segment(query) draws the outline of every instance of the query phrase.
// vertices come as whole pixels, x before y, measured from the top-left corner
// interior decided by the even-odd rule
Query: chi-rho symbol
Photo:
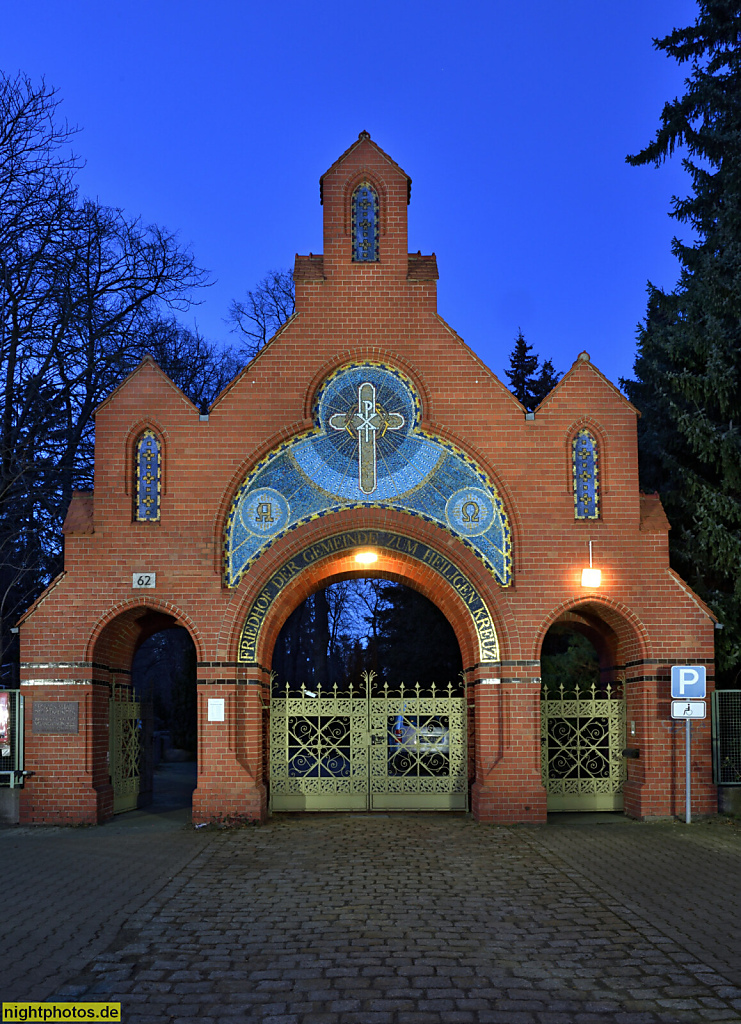
[[[358,404],[357,411],[351,408],[345,413],[335,413],[329,419],[329,424],[332,429],[339,431],[345,430],[358,437],[358,463],[359,487],[364,494],[371,494],[377,487],[377,437],[382,437],[387,430],[400,430],[405,422],[403,415],[393,412],[387,413],[376,404],[376,387],[369,382],[362,382],[358,388]]]

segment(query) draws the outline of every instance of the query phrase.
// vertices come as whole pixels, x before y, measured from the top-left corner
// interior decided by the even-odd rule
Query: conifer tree
[[[539,360],[537,355],[531,354],[532,346],[526,342],[521,329],[519,329],[514,348],[510,354],[510,368],[504,372],[510,381],[511,389],[518,399],[526,408],[530,408],[531,401],[530,382],[537,369]]]
[[[735,0],[699,0],[699,15],[693,27],[677,29],[653,45],[689,67],[685,95],[665,104],[655,139],[639,153],[626,158],[631,165],[660,164],[681,147],[685,154],[682,164],[691,177],[691,195],[674,199],[671,215],[695,235],[690,241],[673,240],[673,251],[681,264],[678,286],[668,293],[650,284],[647,315],[639,330],[635,380],[622,382],[629,397],[643,413],[639,429],[642,486],[659,490],[673,527],[670,536],[672,564],[716,612],[725,628],[715,639],[721,682],[731,686],[741,670],[741,267],[741,5]]]
[[[532,411],[554,387],[560,378],[560,374],[555,371],[551,360],[545,360],[538,373],[539,357],[531,352],[533,346],[526,342],[520,328],[514,346],[510,354],[510,368],[504,372],[510,381],[510,389],[528,411]]]
[[[558,382],[561,375],[555,370],[551,360],[545,360],[542,365],[538,376],[533,378],[529,386],[532,399],[532,407],[534,408],[541,403]]]

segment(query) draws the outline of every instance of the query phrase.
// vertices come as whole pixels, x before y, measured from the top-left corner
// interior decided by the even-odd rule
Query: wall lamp
[[[377,552],[370,550],[365,551],[359,551],[355,556],[355,561],[361,564],[370,564],[374,563],[378,560],[378,556]]]
[[[582,568],[581,581],[581,586],[591,589],[601,587],[601,570],[593,567],[592,542],[590,539],[589,544],[589,567]]]

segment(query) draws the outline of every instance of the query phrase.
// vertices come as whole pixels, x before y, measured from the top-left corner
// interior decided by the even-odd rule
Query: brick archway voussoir
[[[463,603],[449,584],[441,585],[440,578],[434,571],[407,556],[381,551],[378,562],[370,569],[358,569],[352,553],[331,557],[306,569],[282,594],[282,599],[271,608],[262,627],[257,656],[259,664],[270,664],[275,643],[282,627],[291,612],[313,593],[336,582],[357,577],[381,578],[406,585],[428,598],[443,614],[453,629],[459,646],[464,668],[478,663],[478,638]]]
[[[544,639],[548,630],[568,613],[586,613],[600,620],[616,634],[620,648],[624,651],[627,645],[634,644],[641,661],[652,657],[651,651],[652,647],[648,632],[639,617],[626,605],[607,596],[590,595],[589,597],[578,597],[565,600],[547,613],[534,633],[533,647],[530,657],[534,660],[539,660]]]
[[[478,592],[486,603],[497,633],[501,658],[508,657],[511,646],[509,634],[514,625],[508,603],[502,599],[500,586],[471,551],[444,530],[424,520],[394,510],[368,508],[345,510],[317,519],[293,531],[270,548],[247,574],[236,589],[223,623],[218,645],[219,656],[225,660],[236,661],[241,632],[250,607],[273,574],[314,544],[345,531],[386,531],[404,536],[432,547],[456,566]],[[257,662],[265,665],[259,654],[270,651],[281,626],[292,610],[311,593],[340,579],[362,576],[377,576],[396,580],[417,589],[436,604],[451,623],[459,641],[465,667],[479,663],[478,643],[471,619],[462,600],[452,586],[431,567],[399,551],[381,550],[382,556],[371,571],[359,570],[349,551],[340,551],[308,566],[287,586],[266,616],[261,627]]]
[[[172,602],[155,600],[150,598],[137,597],[122,601],[111,607],[98,621],[91,632],[87,643],[86,660],[93,662],[99,661],[96,653],[107,638],[106,633],[112,633],[117,627],[124,634],[132,630],[138,617],[150,611],[171,617],[175,620],[175,625],[181,626],[187,630],[195,646],[198,660],[204,660],[205,644],[200,632],[190,616]]]

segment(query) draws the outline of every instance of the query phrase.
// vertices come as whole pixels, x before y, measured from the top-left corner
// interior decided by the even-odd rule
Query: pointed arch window
[[[378,197],[376,191],[370,183],[362,182],[355,190],[352,197],[352,234],[353,262],[378,262]]]
[[[153,430],[147,429],[142,434],[137,442],[135,471],[136,482],[135,520],[142,522],[155,522],[160,520],[161,474],[161,444]]]
[[[574,498],[575,520],[591,520],[600,518],[599,450],[596,439],[590,431],[581,428],[575,436],[572,443],[572,467]]]

